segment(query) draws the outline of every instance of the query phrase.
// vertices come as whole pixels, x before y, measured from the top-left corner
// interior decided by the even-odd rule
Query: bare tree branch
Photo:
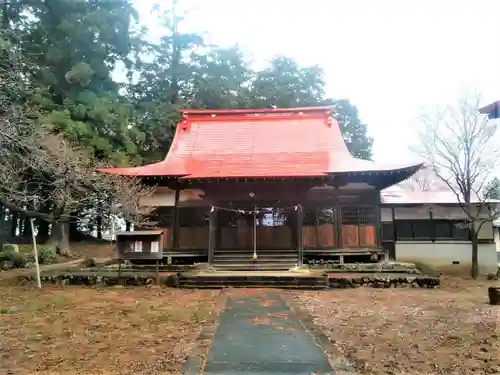
[[[477,278],[477,235],[484,223],[498,217],[498,210],[492,210],[486,195],[483,191],[495,168],[500,164],[500,149],[498,145],[498,124],[493,121],[488,121],[487,117],[479,113],[480,103],[480,95],[471,91],[467,91],[455,103],[420,116],[420,120],[424,128],[420,135],[420,142],[415,151],[426,160],[433,173],[454,193],[461,208],[469,220],[468,224],[471,231],[473,254],[471,274]]]
[[[153,188],[142,185],[138,179],[126,178],[98,173],[97,168],[108,167],[85,150],[79,148],[61,136],[50,132],[51,124],[44,123],[42,115],[28,117],[28,113],[39,113],[30,106],[30,88],[23,76],[24,64],[27,64],[0,31],[0,111],[0,202],[12,212],[22,212],[27,216],[40,218],[53,224],[60,239],[66,236],[67,245],[57,244],[56,248],[69,247],[69,242],[67,237],[68,231],[63,227],[83,219],[78,213],[85,211],[94,211],[97,216],[108,218],[122,217],[140,226],[148,222],[150,214],[154,207],[139,206],[139,202],[142,197],[152,194]],[[99,213],[93,208],[99,206]]]
[[[414,192],[437,191],[447,191],[449,190],[446,184],[437,176],[436,176],[431,167],[425,166],[422,168],[409,178],[398,185],[405,190]]]

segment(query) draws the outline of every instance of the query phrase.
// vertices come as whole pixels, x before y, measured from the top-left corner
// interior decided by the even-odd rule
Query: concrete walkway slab
[[[335,374],[322,349],[302,325],[297,317],[288,307],[276,292],[269,292],[257,297],[230,297],[227,302],[226,309],[220,316],[219,325],[209,351],[204,374],[208,375],[219,374],[277,374]]]

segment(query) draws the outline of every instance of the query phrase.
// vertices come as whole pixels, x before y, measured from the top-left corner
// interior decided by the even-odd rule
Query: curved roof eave
[[[165,160],[160,162],[159,162],[136,167],[110,168],[101,168],[97,169],[98,172],[110,174],[126,176],[143,177],[157,176],[168,177],[180,177],[185,175],[185,173],[172,173],[172,169],[170,165],[169,166]]]
[[[423,167],[424,163],[420,163],[414,164],[414,163],[401,166],[390,165],[383,165],[379,163],[371,161],[352,158],[354,164],[332,171],[326,173],[330,175],[337,174],[363,174],[367,173],[374,174],[387,174],[395,173],[408,172],[412,174],[419,170],[419,169]]]

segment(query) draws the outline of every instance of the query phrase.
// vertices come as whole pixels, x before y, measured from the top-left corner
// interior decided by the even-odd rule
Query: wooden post
[[[319,232],[318,209],[320,208],[316,207],[315,208],[315,212],[314,231],[314,238],[315,248],[318,249],[319,247]]]
[[[217,213],[215,209],[215,207],[211,207],[209,215],[209,232],[208,255],[208,261],[209,265],[212,265],[214,260],[214,254],[216,237],[217,223],[216,224],[217,217]]]
[[[159,261],[157,258],[156,263],[156,285],[160,285],[159,268]]]
[[[298,245],[298,265],[299,267],[303,267],[303,235],[302,231],[303,221],[303,213],[302,206],[298,204],[297,209],[297,237]]]
[[[381,211],[380,200],[379,198],[376,208],[376,228],[377,226],[376,235],[376,245],[379,249],[382,248],[382,223],[381,216],[382,212]]]
[[[257,258],[257,223],[256,221],[257,217],[256,212],[256,208],[254,205],[253,214],[253,259],[256,260]]]
[[[34,255],[36,270],[37,283],[37,287],[40,288],[42,287],[41,282],[40,271],[37,248],[35,231],[34,224],[34,218],[31,218],[30,221],[32,235],[33,247]]]
[[[172,247],[173,251],[177,251],[179,248],[179,234],[180,228],[179,223],[180,225],[179,218],[179,206],[178,208],[179,203],[180,189],[177,187],[175,191],[174,216],[173,218],[172,239]]]
[[[431,238],[432,242],[435,242],[435,226],[433,213],[432,209],[429,209],[429,217],[431,228]]]
[[[393,241],[395,245],[397,239],[396,224],[395,215],[395,211],[394,207],[391,207],[392,220],[393,228]]]
[[[337,203],[335,207],[335,224],[336,222],[335,229],[335,233],[337,248],[343,248],[342,229],[342,213],[341,206]]]

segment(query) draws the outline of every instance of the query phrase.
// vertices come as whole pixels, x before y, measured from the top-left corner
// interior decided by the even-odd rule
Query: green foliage
[[[54,251],[51,247],[41,245],[43,246],[37,246],[38,258],[39,264],[48,264],[53,263],[57,261],[57,257],[54,253]]]
[[[10,262],[14,268],[23,268],[26,266],[27,260],[23,253],[12,251],[3,251],[1,252],[0,253],[0,263]]]
[[[500,199],[500,180],[496,177],[495,177],[491,180],[490,180],[484,190],[485,197],[488,199]]]
[[[82,263],[82,267],[88,268],[91,267],[97,267],[97,262],[96,258],[90,257],[87,258],[86,257]]]
[[[4,244],[1,250],[1,252],[17,252],[18,248],[17,249],[17,245],[9,244]]]

